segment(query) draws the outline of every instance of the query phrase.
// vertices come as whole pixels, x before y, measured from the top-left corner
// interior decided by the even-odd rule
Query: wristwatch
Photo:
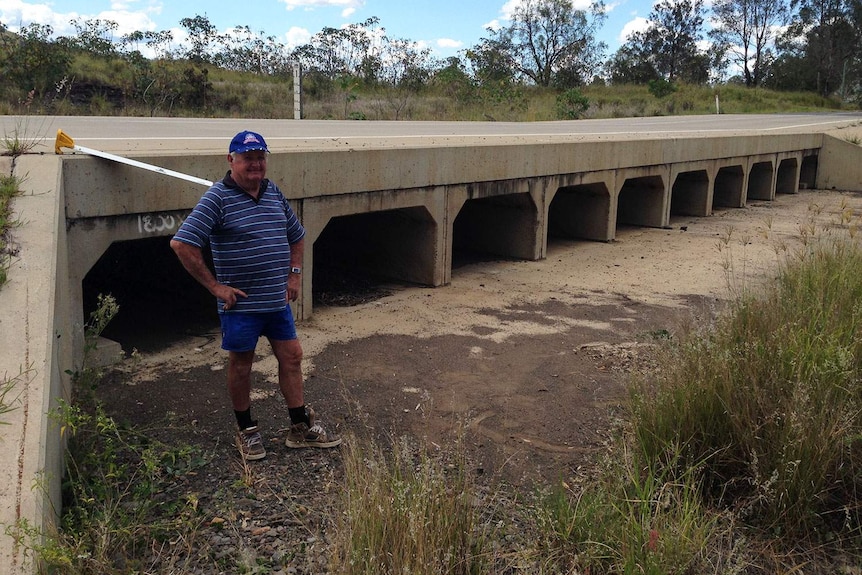
[[[290,273],[295,274],[300,274],[302,273],[302,269],[303,268],[294,266],[290,268]]]

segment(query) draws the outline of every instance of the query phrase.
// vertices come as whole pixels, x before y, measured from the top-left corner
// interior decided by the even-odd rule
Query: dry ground
[[[329,429],[360,438],[381,441],[404,435],[425,439],[432,448],[446,446],[462,435],[477,479],[482,485],[506,485],[510,497],[559,480],[582,476],[624,415],[626,381],[632,368],[649,367],[649,347],[692,322],[709,321],[730,293],[729,286],[751,285],[775,267],[780,246],[798,246],[799,231],[814,214],[827,221],[845,204],[862,209],[861,195],[829,191],[807,191],[749,204],[746,208],[721,210],[707,218],[676,218],[669,229],[621,228],[615,242],[551,241],[546,259],[534,262],[487,261],[455,269],[451,285],[433,289],[395,287],[392,295],[356,306],[323,308],[298,326],[305,350],[306,397]],[[321,573],[325,557],[326,510],[337,494],[342,450],[292,451],[282,445],[287,416],[275,386],[275,362],[263,341],[255,372],[254,413],[264,430],[269,455],[245,473],[233,446],[233,418],[225,392],[224,357],[216,330],[117,366],[99,390],[111,414],[126,422],[160,427],[164,437],[188,440],[213,457],[211,462],[188,480],[185,488],[196,493],[205,517],[226,519],[226,523],[206,524],[200,536],[201,558],[190,570],[202,573],[230,572],[237,557],[253,557],[273,572]]]

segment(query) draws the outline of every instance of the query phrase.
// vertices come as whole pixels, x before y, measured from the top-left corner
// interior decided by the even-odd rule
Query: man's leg
[[[298,339],[284,340],[274,340],[269,340],[278,363],[278,377],[280,389],[289,409],[304,407],[304,387],[301,366],[303,351]]]
[[[341,438],[325,431],[321,426],[315,423],[315,415],[313,410],[304,406],[304,386],[301,365],[303,353],[298,338],[288,340],[270,340],[274,354],[278,360],[279,370],[279,386],[287,404],[291,423],[291,428],[285,443],[287,447],[295,448],[310,447],[328,448],[337,446],[342,442]]]
[[[229,352],[228,361],[228,392],[237,418],[238,428],[236,443],[239,450],[245,460],[256,460],[264,458],[267,454],[256,422],[251,419],[250,406],[251,372],[255,351],[243,352]]]
[[[240,412],[247,411],[250,407],[251,373],[255,350],[245,352],[229,352],[228,359],[228,364],[227,383],[229,396],[234,410]]]

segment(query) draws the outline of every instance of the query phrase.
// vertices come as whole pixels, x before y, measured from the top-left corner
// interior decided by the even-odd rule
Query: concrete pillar
[[[20,156],[14,173],[22,180],[23,194],[14,201],[14,210],[22,224],[14,230],[19,252],[8,270],[9,280],[0,292],[0,307],[3,311],[0,330],[0,375],[14,384],[6,397],[12,410],[4,414],[0,434],[0,495],[4,503],[0,512],[0,523],[13,530],[23,521],[41,532],[49,532],[60,511],[60,486],[63,469],[63,443],[59,428],[48,414],[56,408],[58,398],[70,398],[70,382],[65,370],[73,368],[72,331],[67,312],[70,305],[66,280],[68,269],[62,192],[59,177],[59,162],[53,158],[34,156]],[[0,561],[4,565],[3,572],[13,575],[36,572],[33,559],[9,536],[0,538]]]

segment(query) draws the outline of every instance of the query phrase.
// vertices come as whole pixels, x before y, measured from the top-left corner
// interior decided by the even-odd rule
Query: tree
[[[84,51],[94,56],[107,59],[118,55],[113,36],[118,27],[118,23],[112,20],[92,19],[85,20],[77,19],[71,22],[76,31],[76,36],[68,39],[70,46]]]
[[[184,78],[183,74],[177,66],[173,65],[170,47],[173,37],[171,31],[147,32],[136,31],[123,36],[122,41],[124,58],[128,63],[132,73],[132,85],[131,96],[146,107],[152,117],[162,109],[171,109],[174,103],[180,99],[180,87],[183,86]],[[151,59],[146,58],[140,53],[139,43],[144,43],[156,56]]]
[[[640,82],[662,79],[672,83],[678,80],[701,84],[709,79],[709,56],[697,47],[703,35],[703,0],[661,0],[653,9],[648,18],[648,26],[645,30],[632,34],[609,63],[612,79],[627,81]]]
[[[432,85],[442,90],[445,95],[451,99],[463,102],[471,100],[474,95],[474,84],[472,79],[468,73],[464,62],[460,56],[452,56],[447,58],[443,61],[432,75],[431,80]]]
[[[644,33],[647,50],[652,54],[657,72],[665,79],[671,82],[682,80],[698,83],[708,80],[708,58],[697,46],[703,35],[703,0],[663,0],[655,5],[649,18],[651,25]]]
[[[173,35],[170,31],[150,32],[135,31],[124,35],[121,39],[124,54],[129,54],[135,52],[140,55],[139,43],[143,42],[154,54],[155,58],[160,59],[168,59],[172,57],[170,49],[170,45],[173,40]]]
[[[197,64],[208,63],[212,63],[212,58],[210,53],[213,45],[222,40],[217,31],[217,29],[206,16],[195,15],[193,18],[183,18],[180,22],[181,26],[186,29],[189,37],[190,46],[185,53],[186,58]]]
[[[766,77],[773,56],[769,48],[774,41],[778,27],[786,24],[788,11],[784,0],[714,0],[713,13],[717,24],[709,34],[720,45],[734,65],[741,67],[746,87],[758,87]]]
[[[431,74],[431,64],[430,49],[420,47],[412,40],[385,37],[381,55],[381,79],[385,98],[394,113],[394,119],[398,120],[410,99],[411,94],[415,94],[425,85]]]
[[[49,25],[32,23],[19,30],[18,34],[8,33],[7,28],[0,23],[0,76],[17,88],[25,92],[34,91],[36,97],[41,98],[56,90],[66,76],[71,58],[67,46],[57,42],[52,42],[53,28]]]
[[[479,43],[466,51],[466,57],[470,62],[473,74],[478,82],[482,85],[486,85],[494,83],[509,83],[514,81],[516,73],[516,67],[507,43],[495,38],[483,39]]]
[[[643,84],[661,78],[644,43],[644,34],[635,33],[621,46],[609,61],[606,66],[611,83],[618,84]]]
[[[859,0],[792,0],[791,9],[795,11],[790,25],[777,44],[783,54],[776,64],[776,72],[770,83],[779,87],[816,90],[821,96],[827,96],[840,89],[845,93],[849,91],[848,75],[858,80],[859,62],[857,57],[860,41],[859,16]]]
[[[376,82],[380,69],[380,58],[379,53],[385,30],[377,27],[380,19],[372,17],[361,23],[349,25],[343,28],[326,27],[312,37],[308,44],[299,47],[293,52],[293,57],[302,63],[306,70],[317,71],[332,82],[343,75],[362,79],[368,83]]]
[[[571,0],[524,0],[514,11],[510,25],[496,30],[490,30],[491,38],[482,40],[472,52],[479,63],[511,67],[515,76],[521,76],[540,86],[562,85],[568,87],[582,84],[596,70],[605,45],[596,41],[595,34],[605,19],[604,4],[599,0],[593,3],[588,11],[575,9]],[[500,70],[492,68],[496,75]]]
[[[265,37],[262,32],[256,34],[247,26],[238,26],[233,28],[230,34],[226,35],[223,39],[221,48],[214,57],[214,61],[218,66],[228,69],[267,75],[285,74],[291,68],[289,56],[285,45],[272,36]]]

